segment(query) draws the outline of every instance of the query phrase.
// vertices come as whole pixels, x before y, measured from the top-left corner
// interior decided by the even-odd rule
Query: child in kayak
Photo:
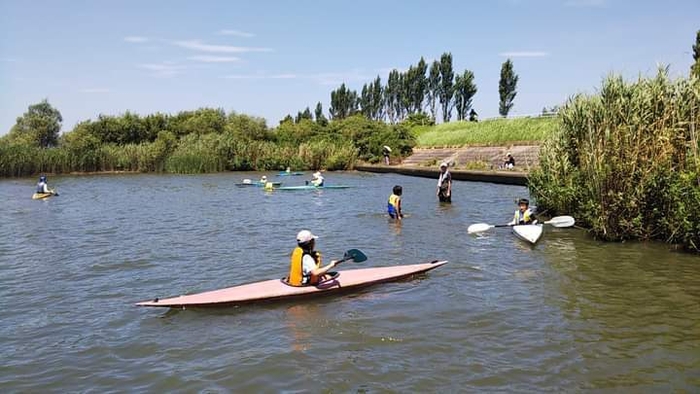
[[[48,187],[47,181],[47,177],[42,175],[41,177],[40,175],[39,181],[37,184],[36,193],[48,194],[53,192]]]
[[[518,208],[515,212],[513,220],[508,224],[512,226],[517,225],[536,224],[537,221],[534,215],[529,208],[529,199],[521,198],[518,202]]]
[[[402,188],[399,184],[393,187],[393,192],[390,196],[388,200],[387,209],[389,216],[393,219],[401,220],[403,217],[401,205]]]
[[[324,179],[321,173],[320,172],[316,172],[312,175],[312,179],[310,183],[310,184],[316,187],[322,187],[324,184]]]
[[[290,270],[287,282],[289,285],[296,286],[316,285],[323,280],[329,270],[335,267],[337,261],[333,260],[323,268],[320,253],[314,250],[315,246],[315,241],[318,237],[314,235],[308,230],[302,230],[297,235],[297,242],[298,246],[293,250],[290,263]]]

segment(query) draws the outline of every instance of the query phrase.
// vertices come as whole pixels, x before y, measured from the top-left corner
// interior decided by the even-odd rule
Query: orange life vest
[[[302,286],[310,283],[311,277],[303,275],[303,257],[307,254],[314,258],[317,267],[321,266],[321,254],[317,252],[306,253],[301,247],[296,247],[292,253],[290,261],[290,270],[288,278],[288,283],[293,286]]]

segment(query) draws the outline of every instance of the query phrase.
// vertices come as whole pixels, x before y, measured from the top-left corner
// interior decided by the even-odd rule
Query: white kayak
[[[529,243],[534,244],[541,238],[543,231],[543,226],[540,224],[531,224],[527,225],[518,225],[512,226],[512,231],[515,235],[517,237]]]

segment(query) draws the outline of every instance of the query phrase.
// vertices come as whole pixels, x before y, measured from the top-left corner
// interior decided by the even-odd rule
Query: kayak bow
[[[376,284],[398,280],[435,269],[447,263],[447,261],[436,261],[419,264],[372,268],[357,269],[340,271],[338,276],[314,286],[291,286],[278,279],[269,280],[236,286],[224,289],[164,299],[157,299],[137,303],[138,306],[182,308],[189,307],[207,307],[233,305],[264,301],[291,299],[299,297],[325,294],[356,289]]]
[[[528,225],[518,225],[512,226],[512,232],[519,238],[529,243],[534,245],[538,241],[542,235],[543,231],[543,226],[540,224],[532,224]]]

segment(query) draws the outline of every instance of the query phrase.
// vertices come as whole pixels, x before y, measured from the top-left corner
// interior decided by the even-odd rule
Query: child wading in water
[[[388,200],[387,209],[389,215],[392,219],[396,219],[401,220],[403,217],[401,206],[402,187],[398,185],[393,187],[393,192],[390,196]]]

